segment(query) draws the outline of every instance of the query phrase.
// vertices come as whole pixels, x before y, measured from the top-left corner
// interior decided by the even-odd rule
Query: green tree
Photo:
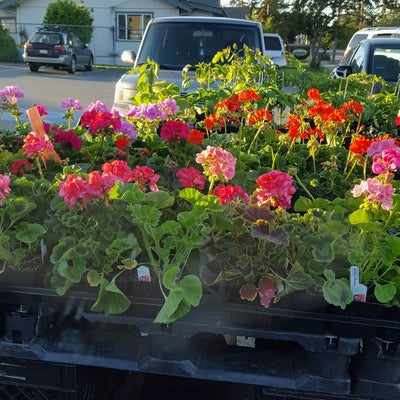
[[[83,43],[90,43],[93,32],[92,24],[93,20],[92,14],[93,10],[89,8],[82,3],[77,3],[76,0],[57,0],[57,1],[49,4],[46,10],[46,13],[43,19],[43,24],[50,24],[59,25],[68,28],[75,33],[80,38]]]

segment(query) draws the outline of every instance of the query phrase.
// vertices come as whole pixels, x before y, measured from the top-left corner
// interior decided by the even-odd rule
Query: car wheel
[[[70,65],[68,69],[68,73],[73,74],[75,74],[76,70],[76,61],[75,57],[72,57],[71,60]]]
[[[38,72],[39,68],[40,67],[34,64],[29,64],[29,68],[31,72]]]
[[[93,58],[94,57],[90,56],[88,63],[85,67],[86,71],[92,71],[93,69]]]

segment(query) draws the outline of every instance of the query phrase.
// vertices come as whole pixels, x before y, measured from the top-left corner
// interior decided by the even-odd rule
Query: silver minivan
[[[265,52],[262,27],[260,23],[248,20],[214,17],[195,17],[184,16],[180,17],[164,17],[151,20],[147,26],[137,54],[132,51],[124,51],[121,56],[123,62],[133,64],[134,68],[146,63],[148,59],[156,62],[160,66],[159,79],[176,84],[177,86],[182,87],[182,70],[187,64],[194,65],[202,62],[209,63],[215,54],[223,49],[236,44],[239,51],[246,46],[262,53]],[[131,103],[131,99],[136,95],[138,75],[127,71],[116,84],[113,107],[123,114]]]

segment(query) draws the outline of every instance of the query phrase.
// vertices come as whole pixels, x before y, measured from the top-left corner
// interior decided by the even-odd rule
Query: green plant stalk
[[[310,198],[311,200],[315,200],[314,196],[310,193],[306,186],[304,185],[300,179],[297,174],[294,174],[294,176],[299,185],[300,185]]]
[[[262,125],[257,131],[253,138],[253,139],[248,149],[247,154],[251,154],[251,151],[253,146],[258,138],[259,134],[260,134],[263,127]]]
[[[39,174],[42,180],[43,178],[44,180],[44,177],[40,162],[40,158],[39,157],[35,157],[35,159],[39,173]]]

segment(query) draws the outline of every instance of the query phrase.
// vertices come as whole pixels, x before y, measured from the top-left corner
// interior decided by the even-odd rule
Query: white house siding
[[[179,10],[172,6],[167,1],[161,0],[132,0],[128,1],[108,0],[84,0],[84,5],[93,10],[93,23],[94,31],[92,40],[90,46],[94,53],[95,59],[95,64],[114,65],[123,65],[120,59],[121,52],[126,49],[137,51],[139,46],[140,41],[124,40],[116,40],[116,29],[117,23],[116,18],[117,12],[148,13],[153,15],[153,17],[172,16],[179,15]],[[17,26],[25,28],[29,36],[42,23],[48,4],[55,0],[20,0],[17,15]],[[207,15],[209,14],[196,11],[195,15]]]

